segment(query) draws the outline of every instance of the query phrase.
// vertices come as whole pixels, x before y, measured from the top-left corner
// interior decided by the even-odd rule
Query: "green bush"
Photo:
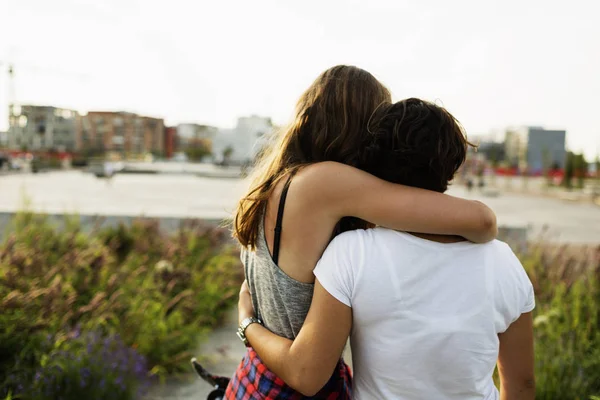
[[[0,247],[0,391],[0,399],[32,398],[93,399],[134,399],[150,380],[185,368],[200,336],[218,322],[224,313],[235,301],[242,275],[236,248],[228,245],[227,232],[190,222],[173,235],[165,235],[154,222],[140,221],[129,227],[121,226],[85,233],[77,223],[67,218],[61,230],[52,225],[45,216],[23,213],[16,217],[6,240]],[[536,290],[535,331],[537,399],[588,400],[600,394],[600,248],[573,246],[553,246],[542,244],[531,246],[519,255]]]
[[[144,366],[144,375],[159,376],[187,368],[187,363],[202,333],[216,324],[235,300],[243,275],[235,248],[228,243],[228,233],[221,229],[205,227],[197,223],[186,224],[174,235],[165,235],[155,222],[139,221],[128,227],[121,226],[84,233],[75,221],[68,219],[60,230],[51,224],[45,216],[23,213],[16,217],[7,239],[0,248],[0,397],[49,398],[42,394],[49,389],[55,398],[104,398],[103,390],[113,398],[128,399],[134,396],[142,379],[138,369],[141,362]],[[120,363],[126,367],[116,377],[106,373],[102,361],[117,358],[126,353],[139,363]],[[97,345],[88,343],[94,337],[116,344],[102,350],[101,357],[91,351]],[[67,385],[66,382],[82,382],[84,371],[94,385]]]
[[[587,400],[600,393],[600,248],[576,246],[557,246],[537,245],[519,256],[530,277],[536,292],[536,307],[534,314],[535,355],[537,399],[544,400]]]

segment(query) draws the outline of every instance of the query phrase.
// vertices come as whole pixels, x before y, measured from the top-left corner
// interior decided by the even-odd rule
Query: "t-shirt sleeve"
[[[360,253],[363,246],[361,245],[360,236],[361,231],[353,231],[344,233],[336,237],[329,245],[322,256],[314,270],[314,274],[326,291],[339,301],[347,306],[351,307],[354,285],[355,270],[358,264],[361,260]]]
[[[496,295],[497,309],[500,314],[499,333],[503,332],[524,313],[531,312],[535,307],[535,298],[533,286],[524,268],[519,260],[509,247],[505,244],[505,257],[503,257],[503,262],[498,265],[496,275]]]

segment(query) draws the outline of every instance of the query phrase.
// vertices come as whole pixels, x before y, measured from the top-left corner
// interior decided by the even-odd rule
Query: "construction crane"
[[[9,113],[8,117],[9,127],[11,124],[11,119],[16,115],[17,117],[20,113],[17,95],[15,73],[15,64],[12,62],[0,60],[0,71],[4,65],[6,65],[8,74],[8,81],[7,85],[8,87],[7,100]],[[65,77],[82,81],[89,79],[89,76],[79,73],[69,72],[57,69],[43,67],[45,68],[29,65],[25,65],[18,63],[19,70],[27,70],[36,73],[42,73]]]
[[[17,81],[15,77],[15,64],[12,62],[0,60],[0,71],[2,71],[4,66],[6,66],[8,74],[8,80],[7,84],[8,90],[7,107],[0,105],[2,107],[6,110],[8,110],[7,120],[9,129],[15,126],[22,126],[22,124],[26,124],[26,117],[21,116],[21,109],[17,95],[17,88],[16,90]],[[61,76],[82,81],[90,79],[87,75],[78,73],[68,72],[62,70],[51,68],[41,68],[36,66],[20,64],[17,64],[19,70],[27,70],[36,73],[42,73],[57,76]],[[10,139],[11,137],[9,133],[6,144],[10,147],[14,147],[15,143]]]
[[[2,65],[7,65],[8,79],[8,103],[9,107],[12,107],[16,99],[16,96],[14,80],[14,67],[12,63],[7,63],[1,60],[0,61],[0,67],[4,66]]]
[[[43,68],[35,66],[19,64],[19,69],[28,70],[32,72],[52,74],[51,75],[67,77],[70,79],[82,80],[90,80],[88,75],[79,73],[66,71],[58,69],[45,67]],[[0,60],[0,67],[3,65],[7,65],[8,79],[8,101],[9,105],[16,105],[17,103],[15,83],[15,63]]]

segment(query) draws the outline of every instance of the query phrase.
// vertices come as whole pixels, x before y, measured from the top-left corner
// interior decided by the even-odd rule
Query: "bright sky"
[[[0,60],[15,62],[15,94],[19,103],[49,104],[82,110],[99,109],[124,110],[163,117],[171,124],[196,121],[226,127],[235,125],[236,117],[251,114],[270,116],[279,124],[288,121],[298,96],[322,70],[339,63],[353,64],[368,70],[390,87],[396,99],[415,96],[438,101],[450,110],[472,134],[500,132],[507,126],[524,124],[568,129],[568,146],[574,151],[585,151],[590,159],[600,150],[600,125],[598,121],[600,102],[600,2],[585,0],[417,1],[385,0],[212,0],[0,0]],[[0,130],[7,127],[8,82],[5,63],[0,69]]]

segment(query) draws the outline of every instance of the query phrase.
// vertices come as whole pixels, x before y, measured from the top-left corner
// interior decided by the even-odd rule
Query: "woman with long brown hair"
[[[292,339],[297,335],[305,319],[311,303],[314,280],[313,269],[331,239],[339,232],[376,225],[412,232],[458,235],[475,242],[487,242],[496,236],[496,222],[494,213],[483,204],[421,189],[388,183],[354,167],[360,165],[361,150],[370,142],[367,128],[369,120],[378,107],[391,101],[390,92],[367,71],[351,66],[336,66],[322,73],[299,99],[293,123],[278,134],[275,141],[265,152],[256,166],[248,194],[241,199],[234,220],[234,234],[242,246],[242,260],[257,317],[242,321],[237,335],[247,344],[244,334],[247,325],[257,322],[263,324],[274,333]],[[227,390],[227,399],[266,398],[304,398],[267,369],[255,352],[249,348]],[[341,399],[350,397],[350,371],[341,359],[332,376],[316,398]]]

